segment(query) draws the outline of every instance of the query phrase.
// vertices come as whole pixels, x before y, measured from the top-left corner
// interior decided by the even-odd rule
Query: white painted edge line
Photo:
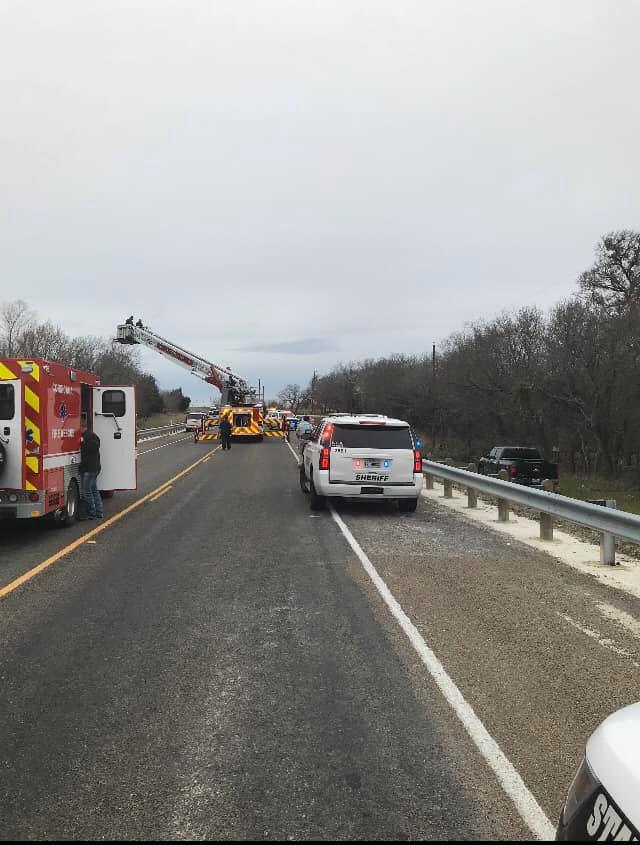
[[[333,506],[328,503],[333,518],[374,584],[385,603],[410,641],[445,698],[456,714],[470,737],[497,778],[504,791],[511,800],[522,820],[536,837],[543,841],[554,841],[555,829],[517,771],[488,732],[432,650],[428,648],[422,636],[404,612],[371,562]],[[288,441],[285,441],[297,463],[299,463],[299,457]]]
[[[511,800],[522,820],[539,840],[552,841],[555,837],[555,829],[517,771],[492,737],[433,652],[426,644],[422,636],[405,613],[373,565],[333,506],[329,504],[332,517],[363,566],[387,606],[408,638],[447,701],[456,714],[483,757],[496,776],[504,791]]]
[[[169,443],[139,452],[138,457],[142,457],[144,455],[167,447],[172,446],[187,440],[192,440],[192,437],[185,437],[178,440],[175,440]],[[145,442],[144,440],[139,442]]]
[[[300,457],[296,451],[293,448],[289,442],[285,438],[284,441],[288,447],[297,463],[299,464],[300,462]]]

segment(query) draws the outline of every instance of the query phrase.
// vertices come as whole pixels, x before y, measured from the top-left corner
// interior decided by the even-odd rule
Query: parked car
[[[588,740],[584,758],[570,787],[560,819],[556,837],[556,841],[640,841],[640,704],[634,704],[616,712],[602,723]]]
[[[397,501],[400,511],[415,512],[423,485],[422,458],[416,446],[411,428],[407,422],[380,415],[346,415],[337,414],[325,418],[315,429],[306,443],[299,469],[301,489],[310,495],[311,510],[321,510],[329,497],[370,500],[389,499]]]
[[[516,446],[495,446],[478,461],[478,473],[483,475],[497,477],[501,470],[506,470],[510,480],[520,484],[531,486],[541,486],[543,481],[551,480],[557,483],[559,479],[559,469],[557,464],[544,460],[536,448]]]

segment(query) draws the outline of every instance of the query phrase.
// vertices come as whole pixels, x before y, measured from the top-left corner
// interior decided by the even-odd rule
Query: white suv
[[[396,499],[401,511],[410,512],[415,511],[423,485],[422,460],[408,423],[380,415],[355,415],[337,414],[325,418],[315,429],[304,446],[300,470],[300,483],[303,491],[310,494],[311,510],[323,509],[327,497],[370,500]]]

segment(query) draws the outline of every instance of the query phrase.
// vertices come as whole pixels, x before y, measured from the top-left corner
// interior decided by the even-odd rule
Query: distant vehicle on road
[[[599,726],[588,741],[584,759],[571,785],[559,822],[556,841],[640,841],[640,704],[634,704],[613,714]]]
[[[516,446],[496,446],[478,461],[478,474],[497,477],[501,470],[506,470],[511,481],[528,486],[541,486],[544,480],[551,480],[557,483],[559,478],[559,469],[557,464],[544,460],[536,448]]]
[[[202,427],[202,421],[207,418],[207,414],[200,412],[191,412],[186,416],[185,425],[185,431],[196,431]]]
[[[328,498],[376,500],[385,499],[397,500],[401,512],[415,512],[423,483],[421,455],[415,444],[411,428],[407,422],[378,415],[338,415],[328,416],[311,432],[303,451],[303,457],[299,468],[301,489],[310,495],[311,510],[323,509]]]

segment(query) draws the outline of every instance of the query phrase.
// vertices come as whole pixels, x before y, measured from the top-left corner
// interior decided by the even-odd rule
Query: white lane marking
[[[168,443],[149,449],[140,452],[138,456],[141,457],[141,456],[167,447],[172,446],[190,439],[191,441],[192,437],[186,437],[176,440],[170,443]]]
[[[288,447],[297,463],[299,464],[300,460],[300,456],[298,454],[293,448],[289,442],[285,439],[284,441]]]
[[[182,429],[174,430],[170,432],[166,432],[162,434],[141,438],[137,441],[140,443],[148,442],[168,437],[172,437],[176,436],[181,433],[185,431],[183,427]]]
[[[524,823],[538,839],[550,841],[555,838],[555,829],[517,771],[484,726],[434,653],[426,644],[422,636],[405,613],[371,562],[333,506],[329,504],[332,516],[342,533],[362,564],[385,603],[408,638],[447,701],[454,711],[485,760],[496,776],[504,791],[511,800]]]
[[[617,623],[623,627],[635,637],[640,639],[640,621],[630,614],[607,603],[599,601],[596,605],[601,614],[606,618]]]
[[[594,640],[602,647],[620,656],[628,658],[636,668],[640,668],[640,666],[633,658],[630,652],[618,646],[613,639],[605,637],[599,632],[590,628],[585,627],[568,615],[556,611],[557,615],[563,619],[573,627],[590,638]]]

